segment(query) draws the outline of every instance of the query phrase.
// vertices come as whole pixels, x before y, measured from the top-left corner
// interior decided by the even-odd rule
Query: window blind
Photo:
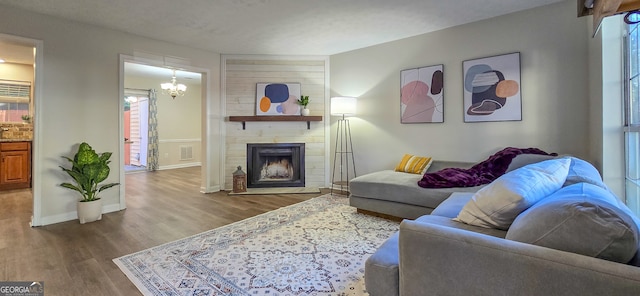
[[[4,80],[0,80],[0,102],[20,102],[27,103],[30,101],[31,93],[31,83],[27,81],[18,81]]]

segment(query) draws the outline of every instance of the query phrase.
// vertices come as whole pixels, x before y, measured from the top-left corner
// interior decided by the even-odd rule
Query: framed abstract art
[[[464,117],[464,122],[509,121],[518,121],[522,120],[522,106],[520,74],[520,52],[507,54],[471,60],[463,61],[463,75],[464,91],[463,95]]]
[[[256,115],[300,115],[300,106],[297,102],[301,94],[301,88],[300,83],[257,83],[256,88]]]
[[[444,122],[443,102],[443,65],[436,65],[410,69],[402,70],[400,74],[401,78],[401,92],[400,96],[401,110],[401,123],[440,123]]]

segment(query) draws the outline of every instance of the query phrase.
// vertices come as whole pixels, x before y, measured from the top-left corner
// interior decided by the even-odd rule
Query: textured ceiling
[[[335,0],[186,0],[180,1],[148,0],[0,0],[0,4],[157,39],[224,54],[328,55],[344,52],[404,38],[552,3],[564,0]]]

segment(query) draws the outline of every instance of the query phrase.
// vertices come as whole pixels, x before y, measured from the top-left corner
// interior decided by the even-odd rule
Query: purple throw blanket
[[[439,171],[424,174],[422,179],[418,183],[419,187],[430,188],[472,187],[490,183],[505,173],[513,158],[520,154],[536,154],[557,156],[557,153],[548,153],[536,148],[520,148],[508,147],[490,156],[488,159],[481,162],[468,169],[458,168],[446,168]]]

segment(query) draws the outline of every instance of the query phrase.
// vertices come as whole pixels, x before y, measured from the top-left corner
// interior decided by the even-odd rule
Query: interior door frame
[[[39,120],[42,108],[43,95],[42,97],[44,70],[44,62],[43,51],[44,41],[36,39],[28,38],[19,36],[0,33],[0,39],[7,42],[12,43],[28,44],[35,48],[34,57],[34,80],[33,87],[34,91],[32,95],[33,105],[32,115],[33,135],[31,146],[32,153],[31,158],[31,167],[32,191],[33,207],[30,226],[41,226],[41,218],[42,212],[41,208],[42,202],[42,194],[41,175],[36,173],[42,171],[41,140],[41,125]]]
[[[209,106],[212,89],[209,80],[210,74],[208,69],[196,67],[188,65],[167,63],[161,59],[137,58],[133,56],[124,54],[120,54],[119,59],[119,136],[119,151],[120,157],[119,161],[120,177],[120,186],[118,186],[120,191],[120,210],[126,209],[125,189],[126,185],[124,165],[124,100],[122,99],[124,95],[124,69],[125,63],[132,63],[164,68],[170,67],[183,69],[187,72],[201,73],[201,100],[202,106]],[[212,185],[211,182],[211,168],[209,167],[212,162],[212,157],[209,147],[210,141],[207,137],[211,132],[211,123],[208,115],[208,108],[203,108],[201,116],[202,129],[201,132],[201,140],[203,152],[202,155],[202,164],[201,177],[202,183],[201,192],[211,192]]]

